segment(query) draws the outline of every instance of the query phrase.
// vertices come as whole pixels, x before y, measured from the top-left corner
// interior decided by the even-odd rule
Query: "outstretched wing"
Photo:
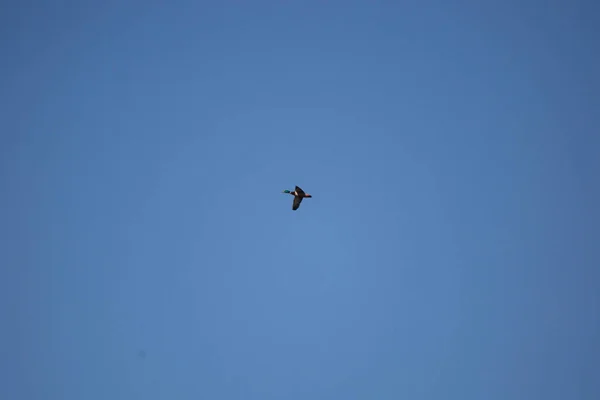
[[[300,204],[302,201],[302,197],[294,196],[293,205],[292,210],[297,210],[299,208]]]
[[[296,186],[295,185],[295,189],[296,193],[300,195],[301,196],[305,194],[305,193],[300,187]]]

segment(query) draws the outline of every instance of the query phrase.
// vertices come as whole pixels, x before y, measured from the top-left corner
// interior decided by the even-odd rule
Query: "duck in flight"
[[[296,186],[295,185],[295,189],[293,192],[288,190],[284,190],[282,193],[290,194],[294,196],[292,210],[296,210],[299,208],[301,201],[302,203],[303,198],[310,198],[313,196],[312,195],[305,193],[300,187]]]

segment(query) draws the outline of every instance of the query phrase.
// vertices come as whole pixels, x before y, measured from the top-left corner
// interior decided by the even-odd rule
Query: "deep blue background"
[[[599,212],[600,97],[599,6],[594,1],[437,1],[67,2],[4,2],[0,14],[0,265],[0,398],[9,400],[260,399],[596,400],[600,398],[600,251]],[[291,196],[279,193],[298,185],[315,196],[293,213]]]

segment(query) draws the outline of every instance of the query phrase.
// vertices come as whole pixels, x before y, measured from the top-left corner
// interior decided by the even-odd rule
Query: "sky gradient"
[[[0,398],[9,400],[130,400],[134,399],[345,400],[596,400],[600,398],[600,187],[600,66],[599,3],[591,1],[437,1],[69,2],[3,2],[0,17]],[[292,212],[292,197],[280,193],[297,185],[314,196]]]

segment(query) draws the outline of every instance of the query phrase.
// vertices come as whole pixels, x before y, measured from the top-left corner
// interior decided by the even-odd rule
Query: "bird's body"
[[[310,198],[313,196],[312,195],[305,193],[300,187],[296,186],[294,191],[284,190],[283,193],[285,193],[290,194],[294,196],[293,207],[292,205],[292,210],[296,210],[299,208],[301,201],[302,203],[303,198]]]

